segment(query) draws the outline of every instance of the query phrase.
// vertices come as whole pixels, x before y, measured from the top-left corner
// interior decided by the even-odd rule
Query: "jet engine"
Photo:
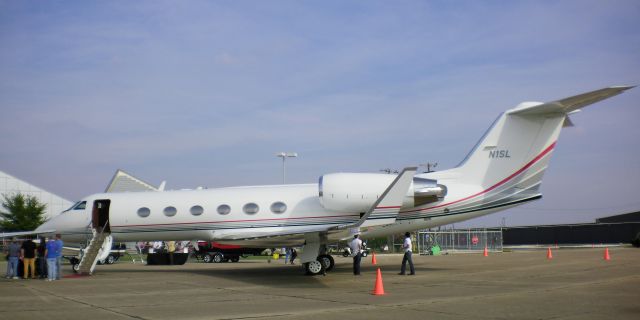
[[[366,212],[384,192],[390,185],[397,175],[369,173],[334,173],[324,175],[319,178],[319,196],[322,206],[329,210],[348,212]],[[447,190],[444,185],[438,184],[436,180],[414,177],[413,181],[403,202],[403,208],[407,208],[419,206],[441,200],[446,194]]]

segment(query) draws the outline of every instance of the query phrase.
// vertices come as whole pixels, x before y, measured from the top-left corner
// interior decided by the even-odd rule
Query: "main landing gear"
[[[327,254],[322,254],[317,257],[317,259],[303,264],[307,275],[320,275],[318,274],[326,275],[326,272],[331,271],[334,267],[335,263],[333,257]]]
[[[300,257],[301,262],[307,275],[320,275],[318,274],[326,275],[326,273],[334,268],[335,263],[333,257],[327,253],[327,235],[322,233],[311,233],[309,234],[305,234],[305,242],[304,249]]]

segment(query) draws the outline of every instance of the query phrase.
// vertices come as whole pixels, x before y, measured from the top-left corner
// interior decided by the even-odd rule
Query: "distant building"
[[[0,172],[0,195],[3,194],[9,195],[17,193],[21,193],[25,195],[35,196],[40,202],[46,205],[45,217],[48,219],[59,214],[61,212],[69,208],[73,203],[68,200],[21,180],[1,171]],[[0,210],[5,211],[4,207]]]
[[[618,243],[634,243],[640,240],[640,212],[597,218],[595,223],[572,224],[562,225],[545,225],[502,228],[504,243],[506,245],[517,245],[556,244],[595,244]]]
[[[105,190],[105,193],[128,192],[160,191],[164,190],[164,181],[158,188],[146,182],[127,173],[120,169],[118,169],[112,178]]]

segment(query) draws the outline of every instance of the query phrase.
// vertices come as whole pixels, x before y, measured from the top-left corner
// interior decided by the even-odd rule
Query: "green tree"
[[[2,207],[8,211],[0,210],[0,228],[6,231],[28,231],[33,230],[46,221],[44,215],[46,207],[46,204],[41,203],[35,196],[25,195],[18,193],[11,195],[3,194],[4,201],[2,203]]]

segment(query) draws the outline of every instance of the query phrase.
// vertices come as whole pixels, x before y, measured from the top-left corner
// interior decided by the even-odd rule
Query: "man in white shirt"
[[[410,234],[411,233],[407,232],[405,234],[405,239],[403,244],[403,248],[405,251],[402,262],[401,271],[398,275],[405,275],[406,266],[406,262],[409,261],[410,271],[409,275],[415,275],[414,264],[413,266],[412,257],[412,244]]]
[[[361,249],[362,251],[362,240],[359,239],[359,235],[355,234],[353,239],[350,243],[349,246],[351,250],[351,254],[353,258],[353,271],[354,275],[360,275]]]

